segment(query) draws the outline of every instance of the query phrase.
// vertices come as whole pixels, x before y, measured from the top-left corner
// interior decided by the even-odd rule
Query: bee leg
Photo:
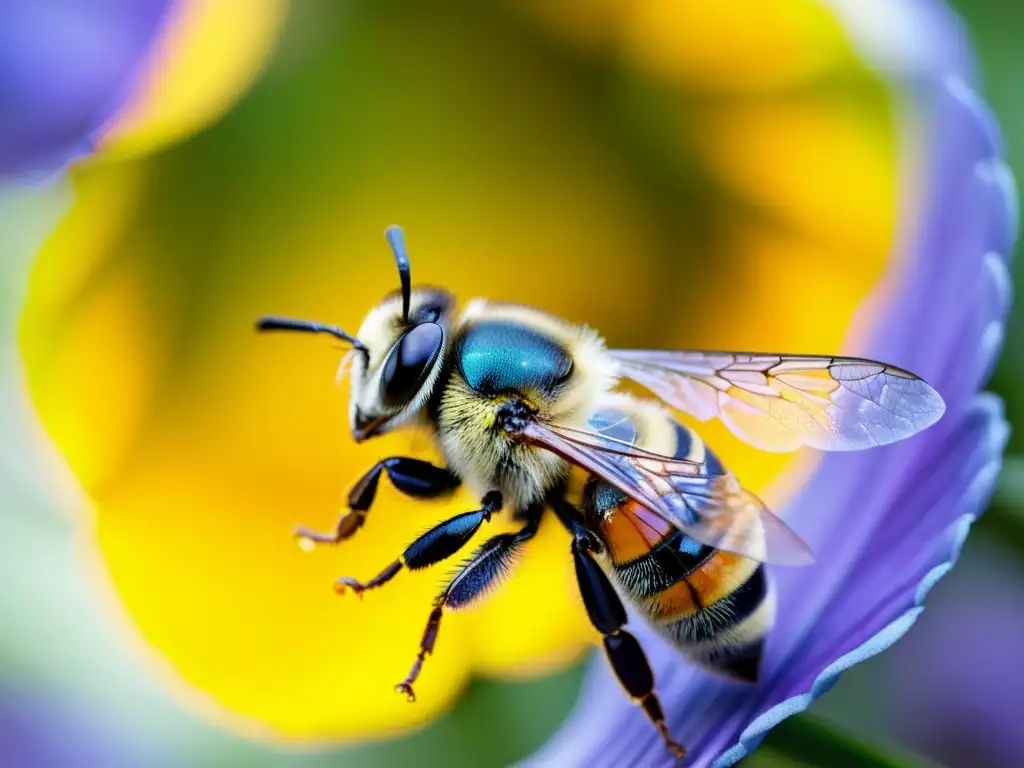
[[[598,543],[592,535],[580,526],[573,526],[575,535],[572,548],[578,582],[583,601],[592,623],[603,636],[603,644],[608,659],[617,677],[633,701],[639,704],[660,733],[669,751],[677,758],[685,757],[686,749],[671,738],[660,703],[654,691],[654,680],[652,670],[641,646],[634,636],[623,628],[627,621],[626,611],[611,583],[592,555]]]
[[[362,526],[375,498],[381,474],[386,472],[394,487],[405,495],[415,498],[436,498],[454,490],[461,482],[458,477],[448,470],[418,459],[403,457],[391,457],[382,460],[375,465],[354,485],[349,494],[347,504],[349,511],[339,519],[333,533],[320,533],[301,526],[296,530],[295,535],[303,549],[311,550],[316,544],[336,544],[353,536]]]
[[[337,579],[334,589],[339,595],[350,589],[360,596],[365,590],[378,587],[391,580],[404,566],[413,571],[428,567],[454,554],[471,539],[483,522],[489,521],[492,515],[501,509],[502,499],[500,492],[492,491],[485,495],[481,503],[481,509],[461,514],[440,523],[421,535],[408,546],[399,558],[386,567],[383,571],[365,584],[349,577]]]
[[[433,653],[444,608],[456,610],[466,607],[482,597],[509,572],[511,561],[520,546],[535,536],[541,519],[542,506],[529,509],[526,525],[518,532],[500,534],[487,540],[459,570],[445,589],[436,599],[420,644],[418,655],[406,679],[396,687],[397,691],[405,694],[410,703],[415,701],[415,694],[412,686],[421,672],[426,656]]]

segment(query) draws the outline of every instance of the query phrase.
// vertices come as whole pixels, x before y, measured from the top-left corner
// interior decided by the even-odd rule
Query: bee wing
[[[657,394],[663,401],[704,421],[718,417],[732,432],[751,445],[766,451],[784,452],[807,446],[828,451],[859,450],[887,444],[909,437],[937,422],[946,408],[940,395],[922,379],[904,370],[870,360],[822,356],[692,351],[614,350],[609,353],[619,362],[621,374]]]
[[[601,434],[531,422],[522,433],[527,440],[596,475],[700,543],[761,561],[789,565],[801,565],[813,562],[813,556],[807,544],[779,518],[772,513],[756,495],[743,489],[732,473],[709,474],[706,465],[653,453]]]

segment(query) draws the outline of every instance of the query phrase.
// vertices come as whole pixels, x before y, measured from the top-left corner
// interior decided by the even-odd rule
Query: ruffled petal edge
[[[992,493],[1002,464],[1002,453],[1009,435],[1009,426],[1005,418],[1001,399],[990,393],[982,393],[973,400],[967,415],[980,414],[987,422],[984,435],[984,449],[989,455],[975,478],[967,487],[957,503],[963,510],[946,529],[947,546],[940,562],[931,568],[918,585],[912,606],[865,642],[837,659],[814,680],[807,691],[786,699],[755,718],[741,734],[736,744],[721,754],[714,764],[715,768],[731,766],[748,756],[759,746],[770,730],[787,718],[806,710],[813,701],[831,689],[844,671],[888,649],[910,629],[924,610],[924,601],[930,591],[955,564],[973,522],[979,517]]]

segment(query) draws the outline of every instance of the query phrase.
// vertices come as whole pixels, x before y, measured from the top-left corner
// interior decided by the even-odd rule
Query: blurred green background
[[[583,677],[585,661],[547,678],[525,682],[475,681],[451,712],[414,734],[379,744],[306,754],[270,750],[236,738],[190,714],[148,680],[116,676],[117,685],[101,686],[89,675],[98,668],[121,669],[106,650],[115,632],[75,596],[83,588],[74,567],[72,529],[38,479],[22,471],[16,445],[4,440],[0,468],[5,510],[0,519],[1,615],[8,619],[0,635],[0,679],[13,690],[37,696],[45,713],[48,700],[63,701],[61,714],[50,717],[51,730],[0,735],[0,745],[14,738],[60,739],[65,722],[132,723],[117,735],[125,755],[148,753],[156,765],[347,766],[394,765],[505,765],[539,747],[568,713]],[[1012,436],[1004,470],[992,508],[976,526],[963,555],[964,562],[931,594],[928,610],[906,641],[847,675],[834,691],[811,708],[814,715],[842,730],[898,754],[912,762],[986,766],[986,729],[963,728],[954,738],[943,732],[941,716],[967,723],[969,713],[926,713],[917,709],[913,696],[892,688],[894,679],[912,687],[914,678],[900,673],[930,651],[916,639],[941,636],[949,617],[963,615],[963,601],[997,583],[1008,594],[1024,595],[1024,431]],[[961,0],[957,4],[973,36],[982,69],[982,90],[1001,119],[1011,164],[1018,176],[1024,175],[1024,59],[1020,54],[1020,34],[1024,27],[1024,6],[1010,0]],[[0,200],[0,230],[5,257],[0,286],[4,339],[11,339],[31,254],[67,203],[57,195],[41,193]],[[991,387],[1005,399],[1010,425],[1024,423],[1024,313],[1016,307],[1007,328],[1007,344]],[[203,167],[211,179],[238,170],[232,147],[244,158],[245,131],[234,132],[229,120],[220,140],[180,151],[180,163]],[[248,170],[256,199],[261,185],[320,161],[306,150],[321,139],[292,135],[289,145],[267,160],[280,166]],[[219,236],[206,225],[216,220],[210,211],[174,212],[174,174],[167,174],[168,227],[189,222],[197,261],[205,240]],[[275,67],[287,72],[289,52],[319,32],[312,25],[291,27]],[[776,766],[782,759],[772,756],[772,744],[785,748],[785,726],[750,763]],[[337,136],[339,152],[351,151],[357,165],[360,136]],[[0,426],[11,435],[24,428],[17,413],[0,414]],[[969,667],[986,649],[963,647],[963,664]],[[274,113],[264,105],[265,136],[275,136]],[[1018,297],[1024,275],[1019,257],[1012,265]],[[1003,645],[1024,647],[1023,637],[1003,639]],[[310,81],[292,87],[322,89],[325,83]],[[0,385],[12,389],[19,383],[8,374]],[[14,348],[2,350],[13,372]],[[697,199],[693,191],[674,189],[673,194]],[[636,163],[651,171],[652,160],[638,157]],[[240,109],[261,109],[257,98]],[[358,67],[358,50],[348,63]],[[311,121],[310,132],[323,127]],[[272,81],[256,87],[275,88]]]

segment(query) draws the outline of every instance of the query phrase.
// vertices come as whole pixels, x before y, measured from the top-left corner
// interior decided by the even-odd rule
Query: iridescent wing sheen
[[[878,362],[855,358],[727,352],[614,350],[609,353],[620,365],[620,374],[644,386],[668,404],[705,421],[717,416],[732,432],[751,445],[767,451],[784,452],[807,446],[828,451],[858,450],[888,444],[911,436],[935,423],[946,409],[940,395],[922,379],[904,370]]]
[[[710,473],[707,465],[649,452],[603,434],[530,422],[521,433],[526,440],[554,453],[600,478],[700,543],[762,561],[787,565],[802,565],[813,562],[813,555],[804,541],[766,507],[756,495],[742,488],[730,472]]]

